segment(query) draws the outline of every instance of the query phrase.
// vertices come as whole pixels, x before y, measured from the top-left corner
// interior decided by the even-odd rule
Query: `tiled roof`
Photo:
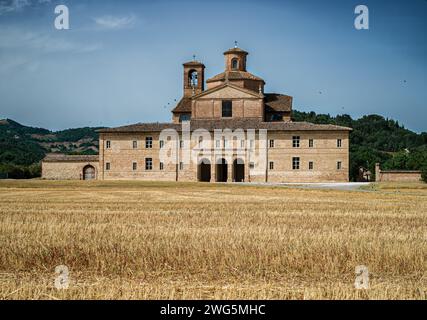
[[[252,74],[248,72],[242,71],[226,71],[224,72],[219,74],[205,81],[208,82],[206,83],[217,81],[224,81],[228,78],[230,80],[251,80],[264,81],[263,79]]]
[[[174,113],[180,113],[191,112],[191,98],[187,98],[183,97],[178,103],[176,107],[171,111]]]
[[[306,122],[263,122],[258,119],[244,118],[239,119],[215,120],[191,120],[190,122],[191,130],[204,129],[211,131],[215,129],[229,129],[233,130],[238,129],[256,129],[254,130],[265,129],[275,131],[351,131],[351,128],[333,125],[319,124],[314,124]],[[165,129],[174,129],[177,131],[182,131],[182,125],[174,123],[139,123],[137,124],[114,128],[98,130],[102,133],[120,132],[122,133],[131,132],[159,132]]]
[[[203,63],[199,61],[190,61],[182,64],[185,66],[198,66],[202,65],[203,67]]]
[[[290,112],[292,109],[292,102],[293,98],[290,96],[280,94],[272,93],[265,93],[265,99],[264,97],[265,107],[265,111],[268,112],[272,112],[276,111],[281,112]]]
[[[44,157],[43,162],[76,162],[74,161],[83,162],[95,162],[99,161],[99,156],[97,155],[75,155],[55,154],[47,154],[45,158]]]
[[[247,55],[249,53],[239,48],[235,47],[236,48],[232,48],[224,52],[224,54],[233,53],[242,53]]]

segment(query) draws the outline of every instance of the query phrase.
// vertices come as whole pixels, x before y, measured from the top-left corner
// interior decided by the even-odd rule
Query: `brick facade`
[[[212,147],[208,150],[200,151],[196,159],[179,167],[188,149],[197,151],[198,139],[183,140],[181,134],[177,140],[175,151],[179,159],[173,163],[165,164],[160,170],[160,147],[159,132],[150,132],[133,134],[123,133],[102,133],[100,140],[100,179],[111,180],[121,179],[126,180],[198,181],[198,172],[201,160],[206,159],[211,163],[211,181],[216,181],[216,166],[212,165],[223,158],[227,160],[228,182],[233,182],[233,164],[236,159],[243,159],[245,176],[243,181],[250,182],[335,182],[348,181],[349,164],[348,147],[348,131],[297,131],[293,132],[268,132],[266,141],[262,142],[267,146],[265,156],[265,168],[261,173],[255,168],[250,168],[250,140],[245,139],[244,146],[241,150],[241,140],[236,140],[233,145],[224,146],[224,141],[220,139],[220,146],[216,149],[216,139],[205,142]],[[144,164],[147,158],[152,159],[152,168],[147,170]],[[147,138],[153,138],[152,148],[146,148],[145,142]],[[299,158],[299,169],[293,169],[293,158]],[[299,147],[293,147],[293,137],[300,137]],[[254,144],[254,152],[260,149],[260,140],[256,138]],[[188,142],[191,146],[180,148],[180,141],[185,141],[185,146]],[[337,147],[337,140],[341,139],[341,147]],[[135,140],[138,148],[133,148]],[[106,149],[107,140],[110,148]],[[133,163],[137,163],[134,171]],[[313,146],[309,147],[310,139]],[[270,142],[275,146],[270,148]],[[341,162],[340,169],[337,162]],[[271,169],[270,162],[274,163]],[[109,162],[109,170],[106,169]],[[308,166],[311,161],[312,167]]]

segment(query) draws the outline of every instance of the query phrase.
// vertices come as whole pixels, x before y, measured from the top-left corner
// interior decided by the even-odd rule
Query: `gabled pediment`
[[[263,94],[234,85],[228,83],[225,84],[221,85],[205,91],[193,97],[193,99],[245,99],[264,98]]]

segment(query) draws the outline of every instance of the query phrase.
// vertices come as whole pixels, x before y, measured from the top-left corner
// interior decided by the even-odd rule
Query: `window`
[[[283,119],[283,115],[278,113],[274,113],[270,115],[270,121],[274,122],[277,121],[282,121]]]
[[[228,139],[227,141],[224,137],[223,142],[224,148],[227,148],[228,146]]]
[[[180,162],[179,165],[179,169],[182,170],[184,169],[184,165],[183,162]]]
[[[164,142],[165,141],[161,140],[160,139],[159,144],[160,149],[162,149],[164,146]]]
[[[216,140],[216,148],[220,148],[221,147],[221,143],[220,140]]]
[[[203,142],[203,137],[201,136],[199,136],[198,140],[199,148],[202,148]]]
[[[182,140],[180,140],[180,148],[182,149],[184,146],[184,141]]]
[[[161,171],[164,170],[164,163],[162,162],[160,162],[160,169]]]
[[[342,139],[337,139],[337,147],[340,148],[342,147]]]
[[[293,157],[292,160],[292,166],[293,170],[299,170],[300,168],[300,158],[298,157]]]
[[[299,148],[300,146],[300,136],[293,136],[293,148]]]
[[[245,148],[245,140],[241,140],[240,146],[241,148]]]
[[[309,139],[309,148],[313,148],[314,146],[314,140],[313,139]]]
[[[314,164],[311,160],[309,163],[309,170],[313,170],[314,166]]]
[[[342,168],[342,163],[343,162],[339,161],[337,163],[337,170],[341,170]]]
[[[148,149],[151,149],[152,147],[153,142],[153,138],[151,137],[146,137],[145,147]]]
[[[249,169],[254,169],[255,165],[254,166],[254,162],[250,162],[249,167],[251,168]]]
[[[108,161],[106,164],[106,170],[109,171],[111,167],[110,163]]]
[[[222,117],[232,117],[232,101],[230,100],[223,100],[222,103]]]
[[[179,121],[182,122],[186,121],[190,121],[191,115],[189,114],[181,114],[179,117]]]
[[[132,167],[133,171],[137,170],[137,163],[135,162],[133,162]]]
[[[270,148],[274,148],[275,142],[274,140],[270,140],[269,143]]]
[[[234,70],[238,70],[239,66],[239,62],[238,59],[232,59],[232,69]]]
[[[133,149],[137,149],[138,145],[137,141],[133,141]]]
[[[106,143],[106,149],[110,149],[111,147],[111,141],[107,140]]]
[[[270,170],[274,170],[274,162],[269,162],[269,168]]]
[[[152,170],[153,163],[152,162],[152,158],[146,158],[145,161],[145,170]]]
[[[253,149],[254,147],[254,140],[250,140],[250,148]]]

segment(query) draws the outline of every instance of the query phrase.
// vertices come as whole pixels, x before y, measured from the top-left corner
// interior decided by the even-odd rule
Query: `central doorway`
[[[198,181],[203,182],[210,182],[211,178],[211,164],[209,160],[207,159],[202,159],[198,166],[198,171],[197,173],[198,177]]]
[[[244,162],[242,159],[238,158],[239,159],[235,159],[233,163],[233,181],[236,182],[244,182],[245,174]]]
[[[219,160],[218,161],[216,165],[216,182],[227,182],[228,178],[228,168],[227,161],[223,158]]]

